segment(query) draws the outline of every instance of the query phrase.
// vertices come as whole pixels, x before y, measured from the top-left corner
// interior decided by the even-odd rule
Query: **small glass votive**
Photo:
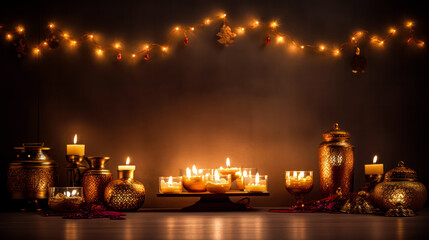
[[[239,173],[238,171],[236,174],[238,176],[236,180],[236,184],[238,189],[240,190],[244,190],[244,178],[249,176],[250,175],[257,173],[257,169],[255,168],[241,168]]]
[[[302,207],[304,206],[303,201],[304,195],[308,193],[312,190],[313,186],[313,171],[285,171],[285,185],[287,190],[290,194],[294,195],[296,202],[296,207]]]
[[[259,173],[256,173],[256,175],[250,175],[250,174],[246,177],[244,177],[244,191],[249,192],[265,192],[267,191],[267,187],[268,175],[259,175]]]
[[[215,173],[209,176],[206,182],[206,190],[212,193],[224,193],[229,191],[231,187],[231,176],[230,174],[226,175],[220,175],[216,169]]]
[[[48,204],[51,209],[55,211],[68,212],[72,212],[79,211],[81,205],[83,201],[83,197],[82,195],[83,191],[83,187],[49,187],[49,195]]]
[[[171,176],[169,177],[159,177],[159,192],[162,193],[181,193],[182,191],[182,176],[177,177],[173,177]]]
[[[206,190],[206,181],[211,173],[212,169],[197,169],[193,167],[192,172],[189,168],[185,171],[181,169],[180,172],[182,176],[182,180],[183,186],[188,192],[205,192]]]

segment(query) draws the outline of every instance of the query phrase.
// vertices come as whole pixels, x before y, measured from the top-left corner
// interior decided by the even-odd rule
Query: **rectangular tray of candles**
[[[244,211],[249,210],[248,203],[250,199],[245,197],[255,196],[269,196],[269,192],[254,192],[232,191],[224,193],[196,192],[169,193],[158,193],[157,196],[160,197],[200,197],[200,200],[194,204],[190,206],[183,208],[182,211],[239,211]],[[243,199],[238,202],[232,202],[229,197],[235,197],[244,197]]]

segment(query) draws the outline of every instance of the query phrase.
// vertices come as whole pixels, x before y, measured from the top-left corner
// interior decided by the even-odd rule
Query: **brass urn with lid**
[[[39,202],[42,200],[47,202],[49,194],[48,193],[49,187],[53,187],[55,180],[55,175],[56,163],[47,156],[45,152],[46,151],[50,150],[50,148],[44,146],[44,143],[25,143],[20,147],[16,147],[13,149],[17,150],[16,159],[9,164],[7,175],[7,187],[10,193],[11,199],[16,200],[21,200],[22,204],[18,203],[19,207],[28,210],[38,209],[44,206]]]
[[[383,181],[376,186],[374,190],[374,200],[377,206],[383,210],[388,211],[388,215],[393,214],[396,216],[411,216],[415,214],[411,211],[420,209],[424,207],[427,197],[427,191],[425,186],[420,182],[418,180],[416,171],[406,167],[403,161],[400,161],[396,167],[386,173]]]
[[[338,123],[335,123],[332,130],[328,131],[323,134],[323,141],[319,146],[319,163],[320,185],[322,196],[328,196],[336,193],[337,191],[339,187],[344,195],[353,191],[354,158],[354,147],[349,140],[351,136],[349,132],[340,129]]]

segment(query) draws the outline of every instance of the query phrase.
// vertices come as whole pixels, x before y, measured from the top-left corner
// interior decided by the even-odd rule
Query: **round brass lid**
[[[340,130],[338,122],[333,125],[333,129],[323,134],[323,137],[325,141],[331,141],[346,140],[350,139],[351,136],[349,132],[342,130]]]
[[[390,181],[413,181],[417,180],[417,172],[407,167],[405,167],[405,165],[403,161],[399,161],[398,166],[392,169],[385,174],[385,180]]]

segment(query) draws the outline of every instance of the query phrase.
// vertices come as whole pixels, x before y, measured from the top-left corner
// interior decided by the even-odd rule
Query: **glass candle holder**
[[[285,185],[287,190],[290,194],[294,195],[296,202],[295,207],[303,207],[304,205],[303,203],[304,195],[308,193],[312,190],[313,186],[313,171],[286,171],[285,174]]]
[[[259,175],[259,173],[254,174],[256,175],[250,175],[249,173],[248,177],[244,177],[244,191],[249,192],[266,192],[267,190],[267,185],[268,175]]]
[[[244,190],[244,178],[249,176],[250,175],[257,173],[257,169],[255,168],[241,168],[239,173],[238,171],[237,174],[238,175],[236,181],[237,188],[240,190]]]
[[[188,192],[202,192],[206,191],[206,181],[211,173],[212,169],[197,169],[194,164],[194,166],[192,167],[192,171],[189,167],[185,171],[181,169],[180,171],[182,176],[182,180],[183,186]]]
[[[51,209],[55,211],[66,212],[72,212],[79,211],[81,205],[83,201],[83,197],[82,195],[83,191],[82,187],[49,187],[49,195],[48,204]]]
[[[159,192],[162,193],[181,193],[182,191],[182,176],[177,177],[173,177],[171,176],[169,177],[159,177]]]
[[[224,193],[230,190],[231,186],[231,176],[230,174],[226,175],[223,175],[219,174],[217,170],[216,170],[214,174],[209,176],[206,182],[206,190],[212,193]]]

